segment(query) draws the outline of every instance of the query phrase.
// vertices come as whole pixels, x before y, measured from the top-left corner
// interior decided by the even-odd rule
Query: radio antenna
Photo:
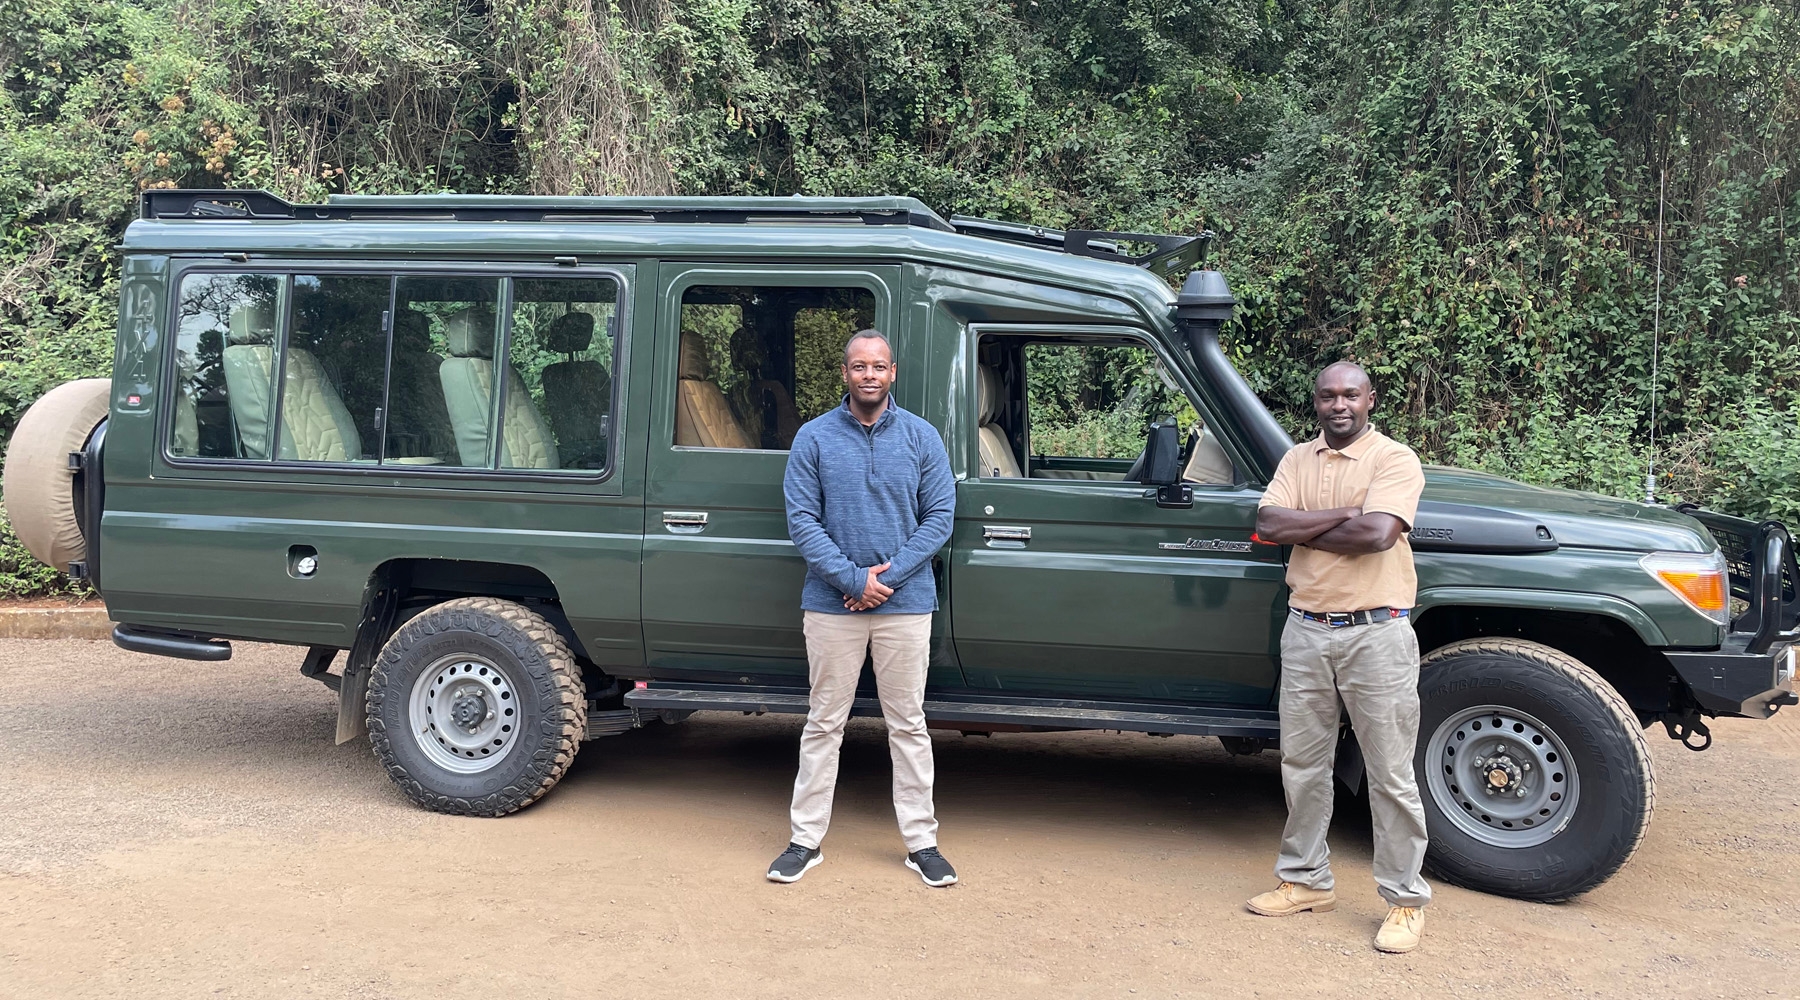
[[[1655,293],[1653,309],[1652,365],[1650,391],[1649,428],[1649,450],[1648,467],[1645,479],[1645,503],[1656,503],[1656,479],[1655,472],[1656,450],[1658,372],[1660,333],[1660,311],[1663,276],[1664,209],[1666,202],[1666,167],[1659,175],[1659,199],[1655,254]]]

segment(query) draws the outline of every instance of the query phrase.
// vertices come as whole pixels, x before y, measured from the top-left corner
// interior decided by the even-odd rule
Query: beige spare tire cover
[[[68,454],[82,449],[95,428],[108,414],[112,381],[98,378],[68,382],[48,392],[30,407],[17,425],[6,453],[3,489],[5,511],[21,541],[36,558],[66,573],[71,562],[85,559],[85,543],[77,522],[72,493],[72,473],[68,466]]]

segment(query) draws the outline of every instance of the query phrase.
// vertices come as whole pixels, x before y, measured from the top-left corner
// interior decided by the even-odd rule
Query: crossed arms
[[[1266,542],[1288,545],[1299,545],[1339,554],[1356,555],[1380,552],[1392,548],[1407,529],[1405,522],[1395,515],[1382,512],[1365,513],[1358,506],[1312,511],[1304,511],[1271,505],[1259,508],[1256,525],[1257,537]]]

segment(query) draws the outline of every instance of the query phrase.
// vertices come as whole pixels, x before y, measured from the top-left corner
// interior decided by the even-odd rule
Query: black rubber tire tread
[[[554,787],[575,759],[585,732],[587,707],[581,670],[565,639],[545,618],[515,602],[489,597],[458,598],[434,606],[408,620],[384,645],[373,666],[365,703],[370,737],[375,756],[399,788],[416,803],[432,811],[455,815],[497,817],[511,814],[540,799]],[[482,796],[446,795],[427,788],[397,758],[381,712],[388,697],[407,698],[409,691],[393,690],[392,679],[419,642],[450,629],[472,629],[518,651],[523,661],[528,648],[548,662],[554,693],[538,729],[535,748],[523,745],[518,749],[529,751],[529,764],[507,785]]]
[[[1623,831],[1626,846],[1610,863],[1577,884],[1540,892],[1524,886],[1498,886],[1440,866],[1427,851],[1426,871],[1442,880],[1469,888],[1540,902],[1562,902],[1576,897],[1607,881],[1629,862],[1642,845],[1655,809],[1656,785],[1654,769],[1638,717],[1618,691],[1587,665],[1554,647],[1528,640],[1509,638],[1474,638],[1456,641],[1431,651],[1421,659],[1421,694],[1428,685],[1426,674],[1433,665],[1460,655],[1502,656],[1523,660],[1558,675],[1592,695],[1609,718],[1603,721],[1612,725],[1634,758],[1635,772],[1640,778],[1643,807],[1638,817],[1627,817]],[[1423,794],[1428,810],[1435,808],[1429,793]],[[1422,721],[1421,739],[1430,738]]]

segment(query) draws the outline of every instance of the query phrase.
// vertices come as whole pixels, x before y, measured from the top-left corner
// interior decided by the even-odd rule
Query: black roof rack
[[[831,223],[870,225],[911,225],[952,233],[952,228],[926,206],[912,198],[790,198],[768,197],[705,198],[655,197],[589,197],[567,198],[487,195],[333,196],[321,204],[293,204],[267,191],[224,189],[211,190],[159,189],[142,192],[140,219],[283,219],[303,221],[390,221],[403,219],[500,222],[612,221],[741,224],[754,222]]]
[[[1199,264],[1215,234],[1209,230],[1193,236],[1081,230],[1057,230],[1024,224],[953,215],[949,223],[956,232],[1067,252],[1072,254],[1136,265],[1162,276]],[[1119,248],[1120,242],[1151,244],[1157,249],[1135,256]]]
[[[321,204],[293,204],[267,191],[251,189],[155,189],[142,192],[140,218],[150,220],[201,220],[390,221],[407,219],[482,222],[558,222],[562,221],[744,224],[788,223],[913,226],[992,239],[1135,265],[1163,276],[1199,263],[1214,234],[1209,231],[1194,236],[1055,229],[954,215],[948,223],[921,202],[911,198],[716,197],[589,197],[571,198],[482,195],[333,196]],[[1122,250],[1120,243],[1145,243],[1157,248],[1137,256]]]

